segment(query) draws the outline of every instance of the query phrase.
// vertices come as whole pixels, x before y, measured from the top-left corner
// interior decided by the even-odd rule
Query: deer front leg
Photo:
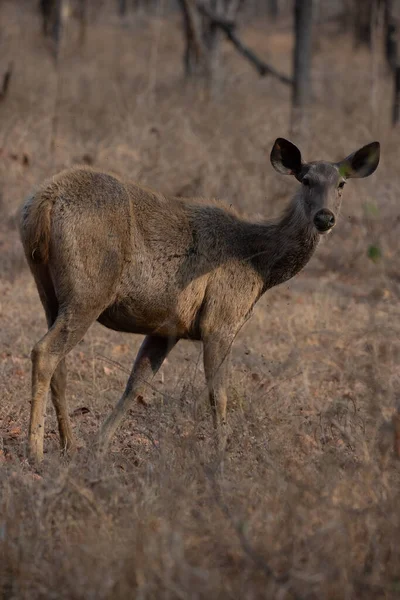
[[[176,338],[166,337],[148,336],[144,339],[134,364],[125,390],[121,398],[112,412],[102,426],[99,436],[99,448],[100,452],[104,452],[107,448],[113,436],[120,425],[129,408],[134,400],[141,392],[147,383],[151,381],[158,371],[166,357],[178,341]]]
[[[227,440],[227,426],[226,417],[227,395],[227,387],[230,369],[230,359],[232,339],[231,336],[214,335],[214,334],[206,337],[203,341],[204,347],[204,367],[206,379],[209,390],[209,398],[211,406],[214,427],[216,431],[218,450],[221,454],[225,451]]]

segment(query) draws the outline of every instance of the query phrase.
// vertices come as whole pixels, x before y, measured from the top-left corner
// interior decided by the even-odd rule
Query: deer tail
[[[27,199],[22,208],[20,216],[20,234],[26,256],[29,263],[43,264],[47,264],[49,260],[50,232],[51,224],[51,213],[56,197],[50,186],[38,191]]]

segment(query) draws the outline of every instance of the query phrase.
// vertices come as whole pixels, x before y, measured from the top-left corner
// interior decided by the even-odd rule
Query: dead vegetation
[[[1,104],[0,159],[0,385],[0,598],[199,598],[399,598],[400,588],[399,462],[395,454],[400,355],[398,217],[400,186],[398,163],[399,132],[389,128],[390,81],[379,60],[371,77],[371,57],[362,48],[354,52],[350,41],[329,25],[320,40],[313,68],[315,102],[303,148],[306,157],[338,158],[374,138],[382,142],[382,161],[375,176],[348,187],[339,223],[302,275],[265,295],[234,346],[229,416],[233,432],[222,476],[213,465],[211,430],[199,347],[185,342],[175,350],[115,440],[109,455],[100,465],[90,451],[95,432],[122,390],[141,337],[113,333],[96,324],[69,358],[68,396],[75,433],[82,447],[70,465],[59,458],[55,418],[49,406],[45,461],[40,472],[34,472],[26,463],[25,446],[29,409],[30,349],[47,327],[32,279],[24,266],[14,221],[16,208],[36,184],[53,172],[81,161],[121,173],[167,192],[223,197],[250,214],[277,215],[293,187],[269,168],[266,153],[275,138],[288,133],[290,92],[276,80],[257,80],[252,70],[225,46],[222,96],[211,101],[202,87],[186,86],[179,70],[182,47],[173,16],[131,22],[125,27],[101,12],[87,32],[86,45],[80,50],[71,25],[59,58],[59,80],[40,31],[40,24],[25,2],[23,11],[11,0],[1,4],[2,72],[12,60],[14,68],[6,99]],[[285,73],[289,71],[291,35],[283,22],[269,32],[265,23],[247,27],[242,38]],[[49,154],[55,113],[58,119],[53,155]]]

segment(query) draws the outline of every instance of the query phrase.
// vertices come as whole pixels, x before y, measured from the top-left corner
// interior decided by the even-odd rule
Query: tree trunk
[[[126,0],[118,0],[118,5],[119,15],[121,18],[125,17],[127,9],[127,4]]]
[[[62,30],[62,16],[63,0],[55,0],[54,5],[54,12],[51,32],[53,44],[53,49],[54,55],[56,60],[58,60],[60,46],[61,42]]]
[[[385,57],[390,70],[395,70],[397,66],[398,58],[397,29],[396,21],[393,16],[393,4],[392,0],[385,0],[384,5],[385,36]]]
[[[213,23],[207,20],[203,25],[203,38],[207,54],[207,64],[208,76],[210,80],[215,80],[215,78],[220,66],[220,45],[223,35],[220,29]],[[211,0],[210,4],[210,8],[213,14],[219,18],[224,16],[224,11],[223,0]]]
[[[393,13],[394,0],[384,0],[384,14],[385,36],[385,56],[388,66],[393,78],[393,93],[392,116],[392,122],[394,126],[399,122],[400,118],[400,59],[398,39],[397,23]]]
[[[393,125],[398,125],[400,118],[400,66],[397,66],[394,72],[394,91],[393,104],[392,121]]]
[[[186,76],[201,75],[207,79],[209,83],[215,83],[219,74],[220,64],[220,43],[224,36],[221,26],[221,22],[231,27],[234,22],[242,0],[212,0],[208,2],[202,1],[197,4],[195,0],[178,0],[183,18],[183,26],[185,37],[185,49],[184,58],[185,72]]]
[[[383,4],[387,4],[386,0],[353,0],[353,22],[355,41],[356,46],[365,45],[371,48],[373,35],[376,24],[376,16],[379,12],[379,7]]]
[[[373,0],[358,0],[355,2],[353,15],[354,23],[354,28],[356,46],[363,45],[371,46],[372,36],[371,20],[372,18],[372,4]]]
[[[279,12],[279,4],[278,0],[268,0],[268,15],[274,20],[276,20],[278,16]]]
[[[311,69],[312,45],[313,0],[295,0],[295,42],[293,58],[294,81],[292,101],[293,107],[302,110],[310,103],[311,95]]]
[[[45,36],[51,36],[54,46],[54,51],[56,58],[57,56],[61,37],[62,27],[62,10],[63,0],[41,0],[39,5],[42,16],[43,32]]]
[[[53,3],[53,0],[40,0],[39,8],[42,18],[42,22],[43,36],[47,36],[49,33]]]
[[[179,0],[179,4],[182,12],[183,22],[183,26],[185,38],[184,64],[185,76],[189,77],[196,75],[204,74],[204,50],[202,37],[200,20],[196,9],[191,0]]]
[[[78,8],[79,30],[79,43],[81,47],[85,44],[86,39],[87,31],[88,11],[87,0],[79,0]]]

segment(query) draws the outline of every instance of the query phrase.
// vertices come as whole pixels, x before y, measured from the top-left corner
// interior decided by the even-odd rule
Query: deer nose
[[[320,209],[314,217],[314,224],[319,232],[325,232],[331,229],[335,224],[335,216],[330,210],[326,209]]]

